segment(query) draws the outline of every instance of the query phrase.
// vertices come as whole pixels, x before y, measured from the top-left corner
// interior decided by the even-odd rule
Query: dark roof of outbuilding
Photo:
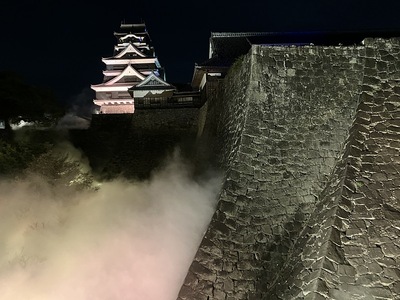
[[[192,92],[193,90],[193,88],[190,83],[173,82],[170,83],[170,84],[175,87],[180,92]]]
[[[211,67],[215,66],[224,67],[224,66],[229,67],[231,64],[233,59],[241,55],[242,53],[237,53],[237,55],[236,56],[233,52],[232,55],[229,56],[229,58],[225,56],[215,55],[212,57],[206,60],[201,63],[196,64],[196,66],[205,67]],[[246,53],[248,50],[247,48],[247,51],[243,53]]]

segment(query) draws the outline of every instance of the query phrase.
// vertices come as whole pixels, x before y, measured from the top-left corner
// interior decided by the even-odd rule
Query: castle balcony
[[[93,102],[97,105],[111,105],[128,104],[134,104],[134,102],[132,98],[124,98],[120,97],[122,98],[104,99],[94,99]]]
[[[135,98],[135,109],[169,108],[180,108],[197,107],[201,107],[202,103],[201,98],[199,92],[193,92],[189,93],[180,94],[180,93],[175,94],[171,97],[153,97]]]

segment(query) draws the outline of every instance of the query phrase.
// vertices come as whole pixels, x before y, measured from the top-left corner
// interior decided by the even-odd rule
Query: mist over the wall
[[[4,179],[0,181],[0,218],[1,222],[0,241],[0,295],[3,300],[56,300],[118,299],[175,300],[204,233],[213,214],[221,180],[218,176],[211,176],[203,180],[192,180],[188,166],[176,154],[147,181],[134,182],[121,178],[101,183],[93,189],[76,190],[68,186],[68,182],[47,181],[41,174],[30,172],[26,178],[14,179]]]

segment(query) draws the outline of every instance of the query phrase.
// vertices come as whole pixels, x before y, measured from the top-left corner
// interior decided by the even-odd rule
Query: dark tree
[[[63,110],[52,91],[47,89],[26,83],[18,74],[6,71],[2,71],[0,74],[0,120],[5,120],[6,129],[10,128],[9,122],[23,119],[26,121],[45,123],[44,124],[53,122],[63,114]]]

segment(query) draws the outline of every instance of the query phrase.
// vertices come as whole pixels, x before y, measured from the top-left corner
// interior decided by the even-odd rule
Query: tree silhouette
[[[5,121],[6,130],[10,128],[9,122],[23,119],[26,121],[46,123],[52,122],[56,118],[60,117],[63,113],[63,109],[52,92],[53,91],[26,83],[18,74],[8,71],[0,71],[0,119]]]

